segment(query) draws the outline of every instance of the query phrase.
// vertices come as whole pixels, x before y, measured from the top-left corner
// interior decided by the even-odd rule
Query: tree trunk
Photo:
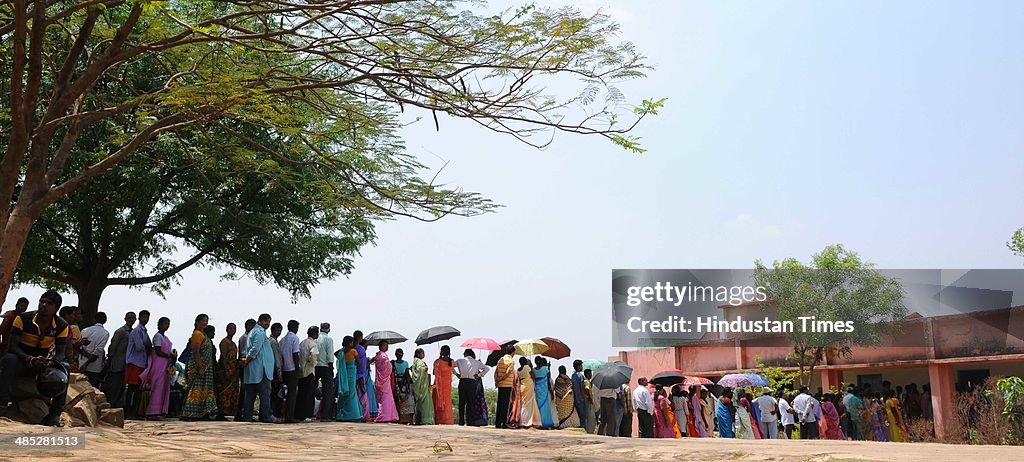
[[[16,270],[30,231],[36,218],[26,214],[16,206],[0,236],[0,307],[4,304],[13,281],[14,274]]]
[[[81,310],[82,318],[80,325],[83,328],[90,326],[95,322],[95,316],[98,311],[99,302],[103,292],[107,286],[105,277],[97,281],[90,281],[86,284],[80,287],[75,288],[78,299],[78,305]]]

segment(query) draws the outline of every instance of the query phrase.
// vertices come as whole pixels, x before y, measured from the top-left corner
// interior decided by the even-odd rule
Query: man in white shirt
[[[459,425],[466,425],[466,418],[468,414],[468,407],[471,400],[475,399],[477,387],[477,379],[485,374],[490,368],[476,358],[472,349],[466,349],[464,352],[464,357],[455,361],[454,366],[454,371],[459,379],[458,385],[459,401]]]
[[[768,439],[777,439],[778,422],[777,413],[777,402],[770,394],[774,391],[769,387],[763,387],[763,395],[754,400],[755,405],[758,406],[760,417],[760,424],[761,434]]]
[[[82,348],[79,360],[79,369],[87,376],[88,380],[93,387],[99,387],[101,382],[104,365],[105,348],[110,338],[110,333],[103,327],[108,318],[104,312],[98,312],[95,317],[95,324],[86,328],[81,331],[84,347]]]
[[[300,351],[300,341],[296,334],[299,328],[299,322],[295,320],[290,320],[287,325],[288,333],[280,340],[279,344],[282,360],[282,378],[283,384],[287,389],[285,399],[285,423],[292,423],[296,422],[295,417],[296,403],[298,394],[298,387],[299,371],[296,366],[300,363],[299,353]]]
[[[796,412],[797,417],[799,418],[801,439],[819,439],[819,428],[817,423],[818,419],[817,401],[809,395],[807,386],[801,386],[799,395],[793,399],[792,406]]]
[[[315,370],[318,354],[318,344],[319,328],[311,325],[307,330],[307,338],[300,343],[300,361],[298,365],[299,377],[297,403],[295,419],[301,422],[308,418],[313,418],[316,410],[315,403],[315,395],[316,381]]]
[[[614,437],[618,436],[619,424],[620,421],[617,415],[615,402],[618,391],[614,388],[609,388],[605,389],[598,389],[597,394],[599,399],[600,427],[597,434]]]
[[[785,433],[787,439],[791,439],[795,426],[795,411],[790,404],[789,401],[791,399],[788,395],[787,391],[783,390],[779,395],[778,406],[780,417]]]
[[[638,379],[638,386],[634,389],[632,398],[635,411],[638,419],[639,432],[640,438],[654,438],[654,422],[652,414],[654,408],[653,397],[647,385],[648,382],[646,377],[642,377]]]
[[[315,371],[315,374],[320,383],[323,397],[319,407],[319,415],[322,422],[334,422],[335,412],[335,407],[334,402],[335,392],[334,355],[335,350],[333,340],[329,335],[330,329],[330,324],[324,321],[320,326],[320,333],[317,342],[318,354]]]

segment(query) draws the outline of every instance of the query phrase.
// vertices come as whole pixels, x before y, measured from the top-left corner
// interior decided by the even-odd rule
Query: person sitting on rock
[[[17,315],[9,332],[11,336],[8,352],[0,360],[0,416],[6,416],[12,387],[17,378],[35,375],[63,362],[67,352],[69,328],[68,323],[56,315],[62,303],[62,297],[57,292],[49,291],[41,295],[38,311],[27,312]],[[59,389],[39,390],[52,398],[48,413],[41,423],[50,426],[60,426],[60,418],[67,396],[66,380]],[[51,346],[55,349],[53,358],[48,357]]]

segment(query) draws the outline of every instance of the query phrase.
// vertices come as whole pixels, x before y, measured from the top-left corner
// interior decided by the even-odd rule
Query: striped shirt
[[[47,356],[51,347],[62,348],[66,346],[69,333],[69,327],[67,322],[58,316],[54,316],[49,326],[40,326],[37,322],[38,311],[33,311],[20,314],[15,318],[11,330],[11,334],[21,334],[20,347],[23,352],[32,356]]]

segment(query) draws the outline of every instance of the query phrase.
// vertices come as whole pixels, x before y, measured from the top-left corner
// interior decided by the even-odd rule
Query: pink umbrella
[[[706,378],[702,377],[694,376],[688,376],[683,380],[682,384],[687,385],[712,385],[715,383],[710,380]]]
[[[483,337],[474,337],[468,339],[461,344],[462,347],[487,350],[492,351],[499,350],[503,347],[498,342],[492,339]]]

